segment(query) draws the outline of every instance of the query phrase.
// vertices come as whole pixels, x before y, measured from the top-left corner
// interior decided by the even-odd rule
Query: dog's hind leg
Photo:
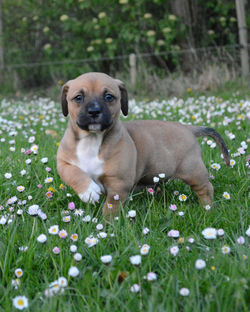
[[[178,178],[182,180],[187,184],[191,186],[192,190],[196,193],[199,199],[199,201],[202,206],[206,205],[210,205],[212,204],[213,196],[213,187],[208,178],[208,172],[202,160],[198,159],[195,163],[195,161],[191,161],[191,163],[189,159],[188,163],[183,164],[177,177]]]

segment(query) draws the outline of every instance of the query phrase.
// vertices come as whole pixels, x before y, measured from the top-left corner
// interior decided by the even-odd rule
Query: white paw
[[[82,201],[88,203],[86,202],[94,203],[99,201],[100,195],[102,191],[101,190],[100,186],[92,180],[91,181],[89,185],[87,190],[83,193],[79,194],[79,196]]]

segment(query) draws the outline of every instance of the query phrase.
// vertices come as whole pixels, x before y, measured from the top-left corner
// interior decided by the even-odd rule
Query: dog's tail
[[[223,139],[218,132],[217,132],[212,128],[206,127],[192,126],[188,125],[188,128],[190,128],[193,134],[197,137],[203,136],[207,136],[213,138],[220,148],[223,154],[226,165],[229,166],[230,164],[230,158],[229,156],[227,147]]]

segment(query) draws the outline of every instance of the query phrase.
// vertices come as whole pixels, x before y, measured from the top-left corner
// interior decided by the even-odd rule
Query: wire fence
[[[232,59],[233,55],[230,55],[230,51],[235,51],[240,49],[242,45],[236,44],[232,45],[218,46],[203,47],[178,50],[173,50],[164,52],[144,53],[134,53],[137,59],[150,58],[159,56],[160,57],[164,57],[172,55],[176,55],[191,54],[197,58],[197,57],[201,56],[201,53],[208,56],[212,51],[216,57],[223,54],[227,55],[228,60]],[[120,55],[112,57],[100,57],[96,58],[94,57],[81,59],[69,60],[68,59],[59,61],[53,61],[37,62],[29,63],[11,64],[7,64],[3,67],[1,65],[0,70],[7,69],[34,67],[47,66],[58,66],[68,64],[75,64],[88,63],[108,61],[124,60],[129,59],[131,53],[126,55]],[[248,44],[247,47],[250,48],[250,44]]]
[[[240,73],[240,58],[242,46],[238,44],[233,45],[217,46],[172,50],[171,51],[146,53],[135,53],[127,55],[119,55],[112,57],[103,56],[103,57],[95,57],[80,59],[70,59],[13,64],[5,64],[5,66],[0,68],[0,77],[7,76],[14,91],[20,88],[55,85],[60,81],[61,83],[88,71],[100,71],[105,72],[114,76],[125,76],[133,87],[143,74],[145,76],[154,76],[165,77],[175,72],[189,73],[194,71],[201,72],[205,66],[211,65],[220,67],[226,66],[236,72]],[[250,50],[250,44],[248,44],[246,49]]]

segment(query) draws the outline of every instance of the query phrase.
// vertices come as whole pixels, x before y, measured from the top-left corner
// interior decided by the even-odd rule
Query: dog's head
[[[117,119],[119,119],[120,109],[125,116],[128,114],[128,97],[126,89],[124,85],[120,80],[114,79],[103,73],[96,73],[87,73],[80,76],[73,80],[68,81],[63,87],[62,94],[62,111],[65,117],[69,114],[71,119],[77,126],[79,128],[83,130],[92,132],[103,131],[112,126]]]

